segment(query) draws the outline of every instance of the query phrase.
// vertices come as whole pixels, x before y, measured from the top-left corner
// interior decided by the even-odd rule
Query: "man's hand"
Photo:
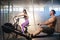
[[[43,23],[38,23],[39,26],[43,25],[41,24]]]

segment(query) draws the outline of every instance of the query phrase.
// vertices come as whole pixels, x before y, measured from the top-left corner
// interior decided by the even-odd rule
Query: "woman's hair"
[[[26,13],[23,14],[27,14],[27,13],[26,9],[22,10]]]

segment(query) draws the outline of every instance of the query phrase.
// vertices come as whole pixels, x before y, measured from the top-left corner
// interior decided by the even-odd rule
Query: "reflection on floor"
[[[32,40],[60,40],[60,33],[54,33],[53,35],[49,36],[48,36],[44,33],[40,33],[42,34],[35,36],[37,37],[32,38]],[[9,40],[27,40],[25,37],[19,36],[19,38],[15,38],[11,37],[7,39]],[[0,35],[0,40],[1,40],[1,36]]]
[[[32,40],[60,40],[60,33],[55,33],[52,35],[48,36],[45,34],[40,34],[40,37],[39,35],[40,38],[37,38],[37,37]]]

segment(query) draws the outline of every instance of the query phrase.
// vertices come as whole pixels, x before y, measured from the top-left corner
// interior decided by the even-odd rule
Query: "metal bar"
[[[8,0],[8,21],[9,23],[9,19],[10,7],[10,0]]]
[[[33,0],[32,0],[32,4],[33,10],[33,16],[35,28],[36,31],[36,26],[35,19],[34,8]]]

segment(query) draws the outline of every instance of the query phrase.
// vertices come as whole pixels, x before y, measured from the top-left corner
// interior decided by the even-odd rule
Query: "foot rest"
[[[60,33],[55,33],[51,35],[47,35],[45,34],[44,36],[44,34],[37,36],[33,37],[33,39],[38,40],[60,40]]]

